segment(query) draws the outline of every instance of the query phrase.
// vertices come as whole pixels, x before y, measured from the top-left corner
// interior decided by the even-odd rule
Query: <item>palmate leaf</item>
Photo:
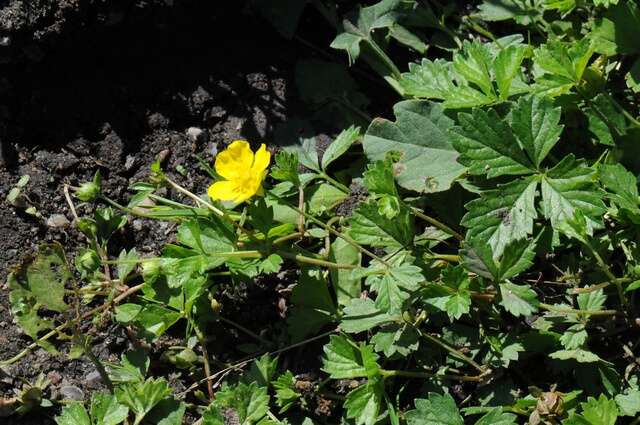
[[[369,381],[365,384],[351,391],[346,397],[344,404],[346,411],[346,416],[355,421],[356,425],[374,425],[377,421],[380,411],[384,390],[384,385],[382,379],[378,378]]]
[[[469,212],[463,217],[461,224],[469,228],[467,239],[480,238],[491,246],[494,256],[501,256],[506,245],[515,240],[525,238],[533,232],[533,221],[537,218],[537,212],[534,203],[538,184],[536,179],[530,177],[499,186],[497,189],[483,192],[481,197],[465,205]]]
[[[533,259],[535,255],[535,247],[537,239],[532,240],[522,239],[509,243],[505,248],[501,257],[494,257],[491,246],[487,245],[482,239],[473,239],[465,242],[465,248],[460,251],[463,266],[468,270],[486,278],[499,282],[516,276],[530,267],[533,263]]]
[[[375,201],[371,200],[360,205],[349,220],[350,227],[348,235],[360,244],[383,247],[406,246],[412,243],[414,235],[412,216],[407,207],[401,207],[395,217],[389,218],[381,214]]]
[[[540,165],[558,140],[563,127],[559,125],[560,109],[554,108],[551,100],[541,95],[532,95],[521,98],[517,103],[513,104],[510,117],[503,119],[494,108],[489,110],[474,109],[471,114],[465,113],[458,114],[460,126],[454,128],[452,133],[454,146],[461,154],[459,162],[467,166],[471,174],[485,174],[490,178],[506,175],[517,175],[533,173],[539,170]]]
[[[465,172],[465,168],[455,160],[459,156],[452,145],[448,131],[453,126],[453,121],[445,115],[441,106],[432,102],[418,101],[403,101],[394,105],[395,122],[379,118],[374,120],[369,127],[364,138],[363,147],[369,161],[384,160],[389,153],[396,152],[400,154],[400,158],[394,167],[397,182],[401,187],[419,192],[437,192],[449,189],[453,181]]]
[[[520,44],[512,44],[500,49],[493,49],[490,43],[484,44],[477,41],[464,43],[460,51],[454,54],[453,61],[449,62],[439,59],[432,61],[424,58],[420,64],[409,63],[409,72],[403,74],[400,83],[406,94],[418,98],[443,100],[443,107],[448,108],[468,108],[491,104],[508,99],[511,95],[521,93],[529,89],[518,77],[525,50],[524,46]]]
[[[566,224],[569,220],[573,220],[577,211],[582,213],[586,221],[587,233],[591,235],[593,230],[602,227],[602,216],[606,210],[602,200],[603,194],[595,183],[596,172],[572,155],[568,155],[552,169],[545,173],[541,181],[542,207],[545,217],[549,219],[553,227],[557,228]]]
[[[586,38],[576,43],[570,43],[558,41],[550,41],[534,50],[534,59],[536,75],[536,88],[551,96],[557,96],[569,91],[580,82],[589,60],[594,52],[591,42],[588,38]]]
[[[341,335],[332,335],[329,344],[325,345],[323,349],[324,353],[322,370],[329,374],[332,379],[348,379],[360,377],[373,377],[378,374],[379,368],[377,361],[378,357],[373,351],[371,347],[363,343],[357,345],[352,341],[346,337]]]

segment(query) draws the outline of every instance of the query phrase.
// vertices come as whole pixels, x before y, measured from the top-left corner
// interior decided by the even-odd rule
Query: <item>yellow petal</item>
[[[219,181],[214,183],[209,187],[208,192],[210,198],[215,200],[230,201],[234,200],[238,195],[239,191],[236,183],[232,181]]]
[[[255,154],[255,156],[252,168],[253,172],[259,173],[266,169],[269,165],[270,161],[270,152],[266,148],[265,144],[261,144],[260,148],[258,150]]]
[[[215,170],[219,175],[228,180],[234,180],[246,176],[251,168],[254,161],[254,155],[248,142],[243,140],[236,140],[229,145],[224,151],[219,153],[216,157],[215,164]]]

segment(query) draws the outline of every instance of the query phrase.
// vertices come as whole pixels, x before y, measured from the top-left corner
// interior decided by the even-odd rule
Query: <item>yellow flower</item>
[[[208,194],[213,200],[232,201],[238,204],[243,202],[255,195],[263,195],[262,183],[267,175],[267,168],[270,162],[270,153],[266,150],[266,146],[262,144],[256,153],[252,151],[248,142],[244,140],[236,140],[229,145],[226,150],[218,154],[215,161],[215,171],[226,180],[213,183],[208,190]]]

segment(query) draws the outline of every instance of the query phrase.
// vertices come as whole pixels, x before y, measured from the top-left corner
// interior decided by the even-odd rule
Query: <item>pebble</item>
[[[84,400],[84,395],[83,391],[79,388],[75,386],[71,385],[67,385],[60,388],[59,393],[66,399],[77,401],[81,401]]]
[[[85,379],[88,384],[95,384],[101,381],[101,377],[98,371],[94,370],[86,375]]]
[[[63,228],[67,227],[70,223],[66,216],[62,214],[53,214],[47,219],[46,223],[48,227],[57,228]]]
[[[136,157],[132,155],[127,155],[124,166],[125,170],[129,171],[135,166],[136,162]]]
[[[4,36],[0,37],[0,46],[5,47],[10,46],[11,44],[11,38],[8,36]]]
[[[57,385],[61,382],[62,378],[60,374],[58,372],[54,371],[47,373],[47,378],[50,380],[53,385]]]
[[[156,112],[148,116],[147,119],[148,126],[152,129],[161,129],[169,127],[169,119],[160,113]]]
[[[171,152],[169,149],[164,149],[158,153],[157,157],[160,164],[164,164],[169,156]]]
[[[189,140],[195,143],[197,142],[200,143],[206,143],[208,140],[208,136],[207,132],[197,127],[189,127],[186,131],[186,135],[188,136]]]

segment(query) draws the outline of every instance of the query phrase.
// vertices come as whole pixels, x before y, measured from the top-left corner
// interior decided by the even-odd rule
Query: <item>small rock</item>
[[[227,114],[226,109],[220,106],[214,106],[208,110],[205,115],[205,119],[211,123],[215,123],[219,121]]]
[[[169,156],[171,151],[168,149],[164,149],[158,153],[157,158],[160,164],[164,164]]]
[[[80,401],[84,400],[84,395],[83,391],[79,388],[75,386],[71,385],[67,385],[60,388],[59,392],[64,398],[69,400]]]
[[[50,380],[53,385],[57,385],[61,382],[62,378],[60,374],[59,373],[55,371],[52,371],[47,374],[47,378]]]
[[[208,140],[208,136],[207,132],[197,127],[190,127],[186,130],[186,134],[192,142],[196,143],[206,143]]]
[[[48,227],[57,228],[63,228],[67,227],[70,223],[66,216],[62,214],[53,214],[47,219],[46,223]]]
[[[143,228],[143,224],[142,220],[139,219],[135,219],[132,223],[133,229],[138,232],[140,232]]]
[[[156,112],[148,116],[147,121],[148,124],[151,129],[161,129],[169,127],[169,119],[160,113]]]
[[[132,155],[127,155],[124,166],[125,170],[129,171],[135,166],[136,162],[136,157]]]
[[[88,384],[95,384],[100,382],[101,381],[101,377],[98,371],[94,370],[86,375],[85,379]]]
[[[4,36],[0,37],[0,46],[5,47],[7,47],[11,45],[11,37],[7,36]]]

